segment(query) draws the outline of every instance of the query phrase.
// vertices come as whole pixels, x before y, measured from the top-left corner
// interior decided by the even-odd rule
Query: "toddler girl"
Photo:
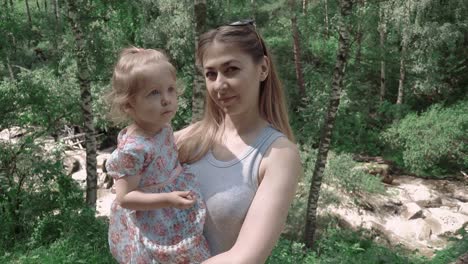
[[[108,174],[115,179],[116,198],[111,207],[109,230],[109,242],[111,253],[119,263],[200,263],[209,257],[207,245],[202,234],[206,211],[194,176],[179,164],[172,128],[169,124],[177,109],[176,70],[161,51],[131,47],[123,50],[115,67],[112,79],[112,90],[108,96],[112,117],[118,122],[129,121],[130,125],[119,133],[117,149],[111,154],[106,166]]]

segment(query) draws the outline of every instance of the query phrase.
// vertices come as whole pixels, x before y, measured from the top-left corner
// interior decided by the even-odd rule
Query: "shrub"
[[[468,167],[467,144],[468,137],[466,133],[468,126],[468,105],[467,101],[463,101],[455,105],[443,108],[443,105],[434,105],[427,111],[419,115],[413,113],[408,115],[399,122],[394,124],[382,134],[386,141],[391,146],[393,151],[402,153],[402,157],[404,164],[410,171],[423,176],[429,176],[441,178],[441,174],[453,173],[462,169]]]

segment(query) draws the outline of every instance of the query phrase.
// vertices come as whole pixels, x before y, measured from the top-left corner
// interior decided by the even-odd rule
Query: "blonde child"
[[[130,124],[119,133],[117,147],[107,162],[107,173],[115,179],[116,198],[111,207],[109,230],[109,244],[112,255],[120,263],[200,263],[210,256],[205,239],[202,234],[206,211],[194,175],[180,165],[170,122],[177,109],[176,70],[165,55],[158,50],[130,47],[122,51],[114,70],[112,80],[112,89],[108,96],[112,115],[117,122],[128,120]]]

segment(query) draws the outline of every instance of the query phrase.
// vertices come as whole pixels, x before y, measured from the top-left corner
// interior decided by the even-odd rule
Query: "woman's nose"
[[[215,84],[215,91],[219,92],[226,88],[227,88],[227,84],[226,79],[222,74],[218,74]]]

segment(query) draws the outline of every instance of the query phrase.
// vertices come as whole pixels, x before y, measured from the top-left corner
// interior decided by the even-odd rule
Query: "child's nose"
[[[165,106],[169,105],[171,103],[171,99],[170,96],[165,93],[163,93],[161,101],[162,105]]]

